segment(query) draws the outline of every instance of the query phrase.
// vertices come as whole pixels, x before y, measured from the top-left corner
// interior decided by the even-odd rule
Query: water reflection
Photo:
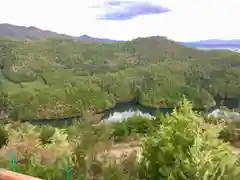
[[[129,102],[124,102],[118,103],[113,107],[103,111],[96,113],[95,115],[101,114],[103,115],[101,120],[106,122],[119,121],[125,120],[135,115],[140,116],[146,117],[152,119],[154,119],[157,111],[163,114],[170,113],[172,112],[174,108],[155,108],[147,107],[143,105],[141,105],[135,101],[127,101]],[[77,121],[81,120],[81,116],[73,116],[75,117],[70,117],[55,119],[41,119],[27,120],[22,122],[28,122],[32,124],[39,125],[49,124],[50,125],[58,125],[56,126],[65,125],[67,126],[70,125],[75,121],[77,120]],[[240,103],[239,99],[238,101],[233,99],[228,99],[223,101],[223,105],[224,105],[230,109],[234,107],[234,108],[239,107]],[[217,100],[217,105],[218,106],[207,109],[196,109],[194,108],[192,109],[200,112],[211,113],[219,107],[221,99],[220,98],[215,100]]]
[[[25,122],[35,125],[50,125],[59,127],[64,126],[68,126],[73,124],[73,122],[78,121],[82,117],[80,116],[75,116],[71,117],[51,119],[37,119],[25,120],[21,121],[24,123]]]
[[[142,111],[138,110],[127,110],[129,111],[119,112],[114,112],[111,114],[110,114],[108,118],[103,119],[103,121],[108,122],[121,121],[126,120],[131,117],[134,116],[140,116],[145,117],[149,119],[155,119],[155,116],[154,116],[149,113],[143,113]]]
[[[151,119],[155,119],[156,112],[158,111],[164,114],[172,112],[173,108],[157,108],[147,107],[138,103],[135,101],[127,101],[129,102],[124,102],[118,103],[113,107],[104,111],[100,112],[101,113],[103,114],[102,120],[106,122],[121,121],[125,120],[135,115],[145,117]]]

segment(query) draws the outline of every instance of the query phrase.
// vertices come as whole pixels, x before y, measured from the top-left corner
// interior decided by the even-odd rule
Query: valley
[[[139,104],[150,107],[161,108],[176,107],[181,100],[183,95],[193,102],[194,108],[210,108],[215,106],[214,96],[218,95],[222,99],[232,98],[239,99],[239,63],[240,55],[236,53],[222,51],[218,52],[212,51],[206,52],[183,46],[162,37],[150,37],[148,38],[141,38],[126,42],[106,43],[56,38],[30,41],[26,40],[22,41],[15,41],[4,38],[0,40],[0,62],[2,67],[1,72],[1,101],[2,111],[11,119],[19,120],[36,119],[47,119],[62,118],[76,116],[81,116],[85,111],[99,112],[112,107],[119,102],[129,101],[135,99]],[[153,48],[148,49],[149,45]]]
[[[226,50],[212,51],[206,51],[186,46],[162,36],[156,36],[134,39],[130,41],[118,42],[106,42],[78,38],[43,30],[33,27],[17,27],[13,25],[5,24],[0,30],[0,109],[1,113],[0,134],[0,166],[8,170],[13,169],[13,159],[18,172],[44,179],[59,180],[71,175],[71,179],[82,180],[143,180],[150,179],[157,180],[161,178],[171,180],[235,180],[239,178],[240,157],[238,153],[240,134],[239,130],[240,124],[240,54]]]

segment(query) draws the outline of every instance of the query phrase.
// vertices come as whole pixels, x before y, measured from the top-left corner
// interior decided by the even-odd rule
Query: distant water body
[[[208,50],[227,50],[235,52],[240,53],[240,47],[236,48],[238,47],[223,47],[215,48],[201,47],[195,47],[202,50],[210,51]]]

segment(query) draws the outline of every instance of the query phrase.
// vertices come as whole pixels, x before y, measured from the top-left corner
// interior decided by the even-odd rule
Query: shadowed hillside
[[[236,53],[221,51],[212,51],[206,52],[186,47],[169,40],[163,37],[155,36],[157,37],[140,38],[125,42],[102,43],[98,42],[58,38],[52,38],[30,41],[13,41],[9,39],[2,38],[0,41],[0,60],[1,70],[0,74],[1,86],[1,104],[2,112],[7,113],[13,119],[50,118],[72,116],[81,114],[87,110],[95,112],[114,106],[117,102],[135,99],[141,104],[153,107],[168,107],[177,106],[184,95],[193,102],[195,107],[210,107],[215,105],[214,96],[218,95],[222,99],[227,98],[240,99],[240,56]]]

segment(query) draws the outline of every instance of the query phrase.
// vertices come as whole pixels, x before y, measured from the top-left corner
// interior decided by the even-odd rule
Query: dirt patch
[[[138,153],[141,152],[141,147],[140,145],[136,146],[138,145],[133,146],[128,144],[122,144],[120,145],[114,146],[114,147],[110,149],[109,153],[110,155],[115,157],[118,158],[119,158],[124,155],[128,156],[130,154],[134,152]]]
[[[99,157],[100,159],[105,156],[107,155],[107,157],[113,160],[119,161],[124,155],[126,157],[133,153],[135,153],[137,154],[141,152],[142,147],[141,143],[137,142],[131,142],[129,143],[123,143],[115,144],[107,151],[99,155]]]

